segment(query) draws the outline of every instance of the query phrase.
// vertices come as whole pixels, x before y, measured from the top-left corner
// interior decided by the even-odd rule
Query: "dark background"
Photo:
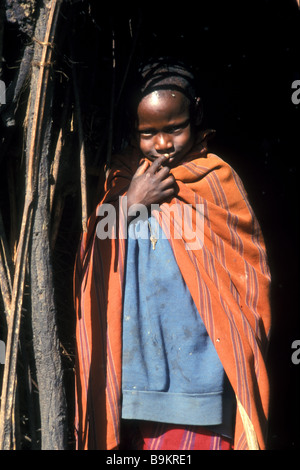
[[[91,122],[88,117],[95,112],[99,120],[99,127],[95,127],[86,142],[92,163],[93,145],[98,148],[99,134],[107,134],[107,127],[101,127],[101,122],[109,120],[111,93],[115,90],[115,101],[112,142],[113,150],[118,150],[121,141],[126,87],[130,81],[130,72],[140,60],[152,55],[175,55],[188,61],[199,69],[201,81],[200,86],[204,107],[204,127],[216,129],[216,136],[209,149],[231,164],[242,178],[250,200],[264,233],[272,276],[272,290],[271,297],[273,324],[268,363],[271,387],[270,427],[268,447],[272,449],[299,449],[299,375],[300,367],[291,362],[292,342],[300,338],[298,289],[299,281],[299,229],[298,160],[300,156],[299,135],[300,126],[299,107],[291,102],[293,80],[300,79],[299,32],[299,11],[295,0],[238,2],[205,1],[200,2],[160,2],[131,7],[127,3],[106,9],[96,1],[74,4],[73,19],[73,40],[81,87],[81,100],[87,123]],[[118,101],[118,96],[129,62],[130,67],[123,93]],[[112,74],[112,30],[114,34],[115,75]],[[97,164],[103,165],[106,153],[98,151],[99,158]]]
[[[270,429],[268,445],[270,449],[299,449],[300,388],[299,383],[300,366],[292,363],[292,342],[300,338],[298,289],[299,281],[299,229],[298,160],[300,156],[300,131],[299,106],[292,103],[292,82],[300,80],[299,27],[300,11],[295,0],[214,1],[186,2],[133,2],[112,3],[110,7],[97,0],[70,0],[63,3],[54,53],[53,80],[55,88],[54,110],[57,114],[53,130],[59,129],[62,104],[72,80],[72,67],[76,69],[82,113],[87,161],[89,209],[92,210],[103,189],[103,169],[109,147],[109,124],[112,124],[112,151],[118,150],[123,142],[123,132],[126,122],[124,114],[127,89],[133,69],[140,60],[152,55],[175,55],[192,63],[199,70],[201,95],[204,103],[204,127],[216,129],[216,136],[210,145],[210,151],[216,153],[234,167],[243,181],[265,237],[272,277],[272,291],[271,296],[273,323],[268,362],[271,387]],[[69,352],[74,348],[74,316],[72,304],[72,281],[74,258],[80,234],[80,206],[78,186],[78,140],[74,132],[67,132],[63,158],[64,180],[64,210],[54,251],[54,265],[61,341]],[[7,85],[12,80],[19,62],[22,48],[28,39],[24,31],[12,21],[6,25],[4,48],[5,63],[2,77]],[[14,138],[10,141],[9,159],[21,160],[23,124],[26,108],[26,92],[20,101]],[[73,420],[74,386],[71,354],[65,360],[67,391],[71,424]],[[7,193],[6,172],[1,170],[1,197],[4,215],[9,222],[9,214],[5,212]],[[113,52],[116,66],[112,67]],[[114,52],[111,44],[114,37]]]
[[[291,360],[293,340],[300,339],[299,322],[299,249],[299,194],[298,169],[300,130],[299,107],[291,102],[293,80],[300,80],[299,21],[300,12],[295,1],[262,1],[250,2],[163,2],[159,5],[150,3],[145,7],[140,8],[142,23],[135,53],[136,60],[152,54],[175,54],[192,62],[200,69],[202,96],[204,103],[205,126],[216,129],[216,136],[210,147],[211,151],[216,153],[231,164],[240,175],[248,192],[249,198],[264,233],[272,276],[272,292],[271,296],[273,325],[268,363],[271,387],[269,449],[292,449],[299,448],[300,393],[299,382],[300,365],[294,365]],[[120,42],[125,46],[126,15],[133,18],[132,24],[137,28],[139,13],[132,13],[125,7],[123,11],[106,16],[115,26],[117,61],[122,66],[122,58],[129,56],[120,49]],[[94,2],[92,12],[99,24],[104,24],[101,8],[97,9]]]

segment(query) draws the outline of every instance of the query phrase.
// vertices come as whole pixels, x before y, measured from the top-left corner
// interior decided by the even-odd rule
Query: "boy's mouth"
[[[154,160],[161,157],[162,156],[163,156],[169,160],[167,161],[173,161],[174,157],[176,156],[176,152],[171,152],[173,153],[163,153],[155,155],[151,154],[150,156],[149,154],[149,158],[152,160]]]

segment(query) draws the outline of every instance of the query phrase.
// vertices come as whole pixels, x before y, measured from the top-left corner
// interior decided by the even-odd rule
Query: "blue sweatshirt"
[[[149,238],[149,229],[148,220],[133,222],[129,225],[125,277],[123,316],[122,403],[122,418],[146,420],[177,424],[207,426],[212,430],[227,436],[232,436],[234,396],[221,363],[175,260],[171,246],[155,218],[150,217],[151,233],[158,239],[154,251]]]

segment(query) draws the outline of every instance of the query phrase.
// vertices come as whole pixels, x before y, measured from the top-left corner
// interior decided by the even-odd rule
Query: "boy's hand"
[[[134,204],[142,204],[148,207],[152,204],[156,204],[164,202],[175,195],[177,186],[175,179],[171,173],[170,175],[170,168],[162,165],[168,158],[164,156],[161,156],[154,161],[150,166],[148,161],[146,161],[139,167],[133,177],[127,193],[127,202],[128,214],[130,214],[130,207]]]

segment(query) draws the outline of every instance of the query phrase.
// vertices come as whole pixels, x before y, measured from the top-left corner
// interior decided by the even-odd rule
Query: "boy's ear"
[[[197,127],[200,126],[203,118],[203,106],[202,101],[200,97],[195,97],[194,112],[194,122]]]

